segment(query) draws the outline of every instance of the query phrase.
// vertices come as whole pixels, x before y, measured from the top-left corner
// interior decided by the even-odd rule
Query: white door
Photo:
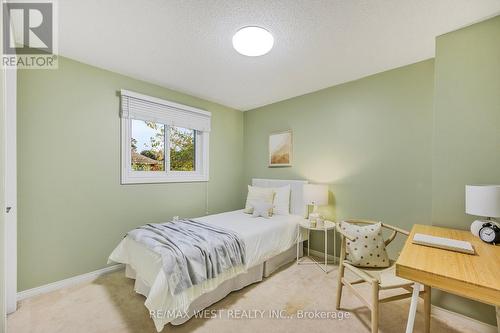
[[[5,215],[5,262],[6,311],[9,313],[16,311],[17,301],[17,179],[16,128],[16,96],[17,74],[16,69],[6,69],[4,78],[5,96],[4,102],[5,104],[5,199],[6,207],[2,208]]]

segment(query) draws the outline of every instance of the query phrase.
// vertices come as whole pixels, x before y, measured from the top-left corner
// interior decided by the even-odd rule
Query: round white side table
[[[307,230],[307,241],[308,239],[307,257],[312,261],[305,261],[303,260],[305,256],[299,259],[299,250],[302,242],[297,242],[297,254],[296,258],[297,264],[315,264],[319,266],[325,273],[329,273],[328,266],[328,230],[334,230],[334,264],[336,260],[336,233],[335,228],[336,226],[334,222],[325,220],[322,227],[312,227],[309,220],[304,220],[299,223],[298,228],[298,233],[300,238],[302,230]],[[324,234],[324,262],[317,261],[316,259],[310,256],[310,231],[322,231]]]

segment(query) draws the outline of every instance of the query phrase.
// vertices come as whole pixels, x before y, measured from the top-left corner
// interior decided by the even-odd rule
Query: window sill
[[[205,175],[197,175],[192,175],[160,176],[126,176],[122,177],[121,182],[122,185],[135,184],[140,184],[163,183],[179,183],[202,182],[209,182],[209,177]]]

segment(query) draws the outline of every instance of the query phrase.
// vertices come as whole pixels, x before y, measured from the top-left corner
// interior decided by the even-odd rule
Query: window
[[[128,91],[122,90],[121,95],[122,157],[122,184],[140,183],[179,182],[208,181],[208,154],[211,113],[205,111]]]

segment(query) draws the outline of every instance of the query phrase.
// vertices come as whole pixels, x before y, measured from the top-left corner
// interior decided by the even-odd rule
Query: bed
[[[305,213],[305,207],[302,197],[303,186],[307,181],[288,180],[252,179],[252,185],[262,187],[279,187],[290,185],[290,215],[275,215],[270,219],[256,218],[239,210],[206,216],[193,219],[208,224],[234,231],[243,239],[246,247],[245,255],[246,259],[244,272],[236,274],[222,274],[199,285],[195,285],[179,294],[173,295],[168,289],[167,277],[163,270],[160,255],[128,236],[123,239],[109,257],[109,262],[125,263],[125,273],[128,278],[135,279],[134,290],[146,297],[145,305],[149,310],[157,331],[160,332],[166,324],[179,325],[187,321],[196,313],[222,299],[231,292],[260,281],[267,277],[282,266],[296,259],[296,243],[305,240],[303,235],[298,234],[298,223],[302,220]]]

